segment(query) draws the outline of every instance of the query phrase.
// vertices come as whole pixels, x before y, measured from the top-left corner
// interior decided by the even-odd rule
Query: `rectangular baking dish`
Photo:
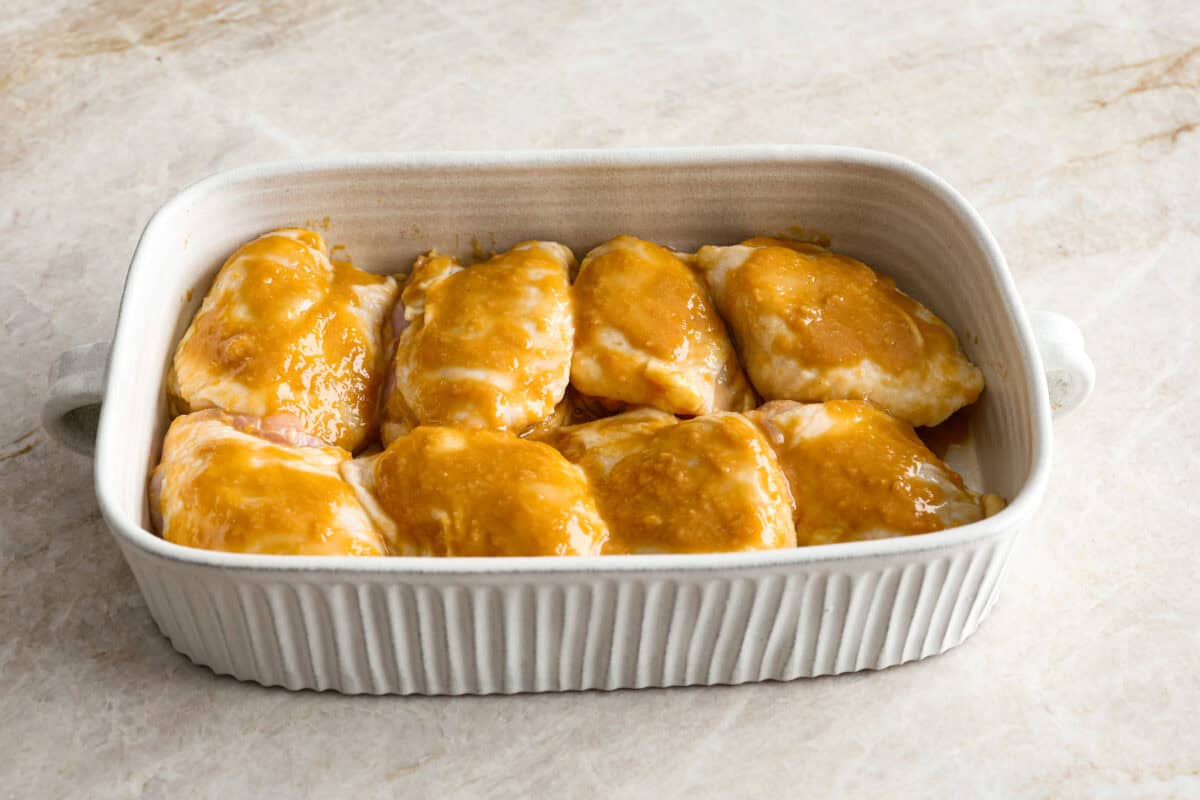
[[[206,179],[175,196],[149,221],[130,267],[110,355],[95,453],[96,489],[100,507],[160,629],[181,653],[216,672],[268,685],[357,693],[499,693],[748,682],[882,668],[943,652],[974,633],[995,601],[1010,548],[1041,500],[1050,465],[1051,410],[1042,360],[1002,255],[980,218],[953,189],[924,169],[887,154],[836,147],[755,147],[751,148],[398,155],[270,165],[236,170]],[[533,237],[563,241],[578,253],[622,231],[685,249],[761,233],[818,232],[831,237],[834,248],[883,270],[952,324],[989,384],[972,419],[972,444],[955,462],[975,483],[1012,501],[993,518],[953,530],[912,537],[761,553],[560,558],[443,559],[250,556],[185,548],[163,541],[149,530],[145,485],[167,423],[162,380],[175,343],[223,259],[241,243],[273,227],[314,225],[366,270],[403,272],[416,254],[432,246],[466,256]],[[1080,378],[1068,368],[1055,378],[1065,404]],[[77,397],[80,368],[60,368]]]

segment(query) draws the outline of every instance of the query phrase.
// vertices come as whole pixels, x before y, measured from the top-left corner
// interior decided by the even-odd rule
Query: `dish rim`
[[[129,367],[140,332],[133,309],[127,305],[130,287],[141,283],[152,267],[144,245],[167,232],[180,212],[209,196],[243,183],[324,172],[389,170],[484,169],[691,167],[768,162],[833,162],[888,171],[931,192],[962,225],[972,244],[979,248],[998,284],[1001,308],[1013,326],[1021,352],[1021,377],[1031,395],[1032,463],[1027,479],[1005,508],[992,517],[955,528],[912,536],[754,552],[556,557],[551,556],[434,558],[403,556],[311,556],[244,554],[193,548],[168,542],[142,526],[119,506],[109,462],[121,456],[115,409],[108,403],[102,405],[95,449],[95,490],[103,519],[120,542],[157,558],[181,564],[239,571],[433,575],[598,574],[613,572],[710,572],[758,569],[925,553],[968,545],[1017,528],[1036,512],[1049,478],[1052,439],[1051,412],[1045,376],[1033,330],[1001,250],[979,213],[946,181],[924,167],[896,155],[862,148],[826,145],[753,145],[729,147],[695,147],[386,153],[269,162],[222,171],[191,184],[167,200],[150,219],[139,238],[125,279],[103,392],[107,398]]]

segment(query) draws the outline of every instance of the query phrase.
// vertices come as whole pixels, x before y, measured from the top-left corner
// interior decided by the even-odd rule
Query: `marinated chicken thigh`
[[[338,469],[351,458],[348,451],[323,444],[301,431],[265,426],[259,418],[226,414],[212,409],[178,417],[172,422],[164,442],[161,460],[151,477],[151,510],[157,527],[166,540],[191,547],[245,553],[313,555],[386,555],[388,551],[379,532]]]
[[[682,415],[699,415],[725,410],[747,410],[755,406],[755,397],[738,363],[723,323],[712,305],[703,282],[676,254],[654,243],[622,235],[592,250],[583,260],[572,288],[576,314],[575,349],[571,369],[571,384],[585,395],[620,404],[651,406]]]
[[[1003,500],[991,494],[982,498],[966,487],[961,477],[926,448],[910,426],[867,402],[843,400],[809,404],[781,401],[770,402],[746,415],[763,431],[777,453],[795,501],[796,536],[799,545],[825,544],[931,532],[976,521],[1003,508]]]
[[[482,263],[466,267],[449,257],[432,252],[418,259],[403,292],[398,312],[400,333],[386,392],[383,437],[385,444],[418,425],[438,425],[522,432],[552,414],[564,396],[569,380],[574,327],[574,316],[569,291],[569,271],[575,260],[568,248],[554,242],[525,242]]]
[[[962,353],[952,330],[924,306],[897,289],[894,282],[860,262],[815,245],[760,238],[729,247],[705,246],[695,258],[735,339],[746,371],[759,394],[769,400],[821,401],[839,399],[867,399],[914,425],[932,426],[977,399],[984,386],[983,374]]]
[[[275,230],[241,247],[225,262],[175,352],[166,388],[176,414],[210,408],[262,417],[279,416],[329,444],[352,450],[363,444],[376,428],[378,394],[386,359],[383,324],[399,290],[394,278],[369,274],[343,262],[331,262],[322,236],[307,229]]]
[[[418,556],[501,556],[598,555],[608,536],[608,528],[597,511],[584,471],[548,445],[520,438],[508,432],[431,426],[422,426],[394,440],[383,453],[346,464],[342,470],[372,514],[396,554]]]
[[[780,465],[768,442],[742,414],[722,412],[679,422],[674,416],[655,409],[642,409],[583,424],[561,428],[540,437],[584,468],[589,476],[602,514],[612,535],[604,549],[605,554],[724,552],[781,548],[795,546],[791,498]]]

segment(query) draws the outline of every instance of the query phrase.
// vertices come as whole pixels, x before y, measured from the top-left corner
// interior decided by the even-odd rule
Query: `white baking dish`
[[[1051,410],[1043,361],[1002,256],[979,216],[948,185],[922,168],[889,155],[846,148],[757,147],[729,149],[401,155],[273,165],[227,172],[200,182],[169,201],[147,225],[130,268],[108,367],[95,456],[98,502],[160,628],[178,650],[217,672],[266,684],[347,692],[455,694],[731,683],[881,668],[942,652],[971,635],[994,603],[1010,547],[1041,499],[1050,466]],[[174,345],[224,257],[244,241],[274,226],[321,225],[332,243],[344,243],[357,264],[373,271],[403,271],[418,252],[432,246],[469,256],[476,244],[492,250],[529,237],[562,240],[579,253],[621,231],[684,248],[801,228],[830,235],[835,248],[884,270],[950,322],[989,385],[972,419],[973,445],[954,459],[976,484],[1012,500],[1001,514],[969,526],[930,535],[761,553],[560,558],[443,559],[250,556],[185,548],[164,541],[149,531],[145,487],[167,422],[162,379]],[[46,426],[77,448],[89,447],[84,406],[99,400],[103,346],[66,353],[53,374]],[[1068,409],[1082,401],[1094,379],[1077,328],[1052,315],[1042,318],[1056,404]]]

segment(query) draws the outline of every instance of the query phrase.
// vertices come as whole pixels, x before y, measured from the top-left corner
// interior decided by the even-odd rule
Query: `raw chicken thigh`
[[[225,263],[176,349],[166,387],[175,414],[210,408],[259,417],[281,417],[283,425],[296,426],[327,443],[354,451],[372,435],[377,423],[378,394],[386,361],[384,323],[399,290],[394,278],[366,273],[345,262],[331,262],[324,239],[312,230],[290,229],[273,231],[239,248]]]
[[[401,298],[404,329],[399,338],[386,393],[382,436],[385,444],[418,425],[438,425],[522,432],[552,414],[563,399],[569,380],[575,323],[569,291],[569,271],[575,260],[568,248],[555,242],[525,242],[480,264],[464,267],[451,257],[433,253],[418,258]]]
[[[999,510],[1004,502],[994,495],[981,497],[965,487],[962,478],[925,447],[910,425],[865,402],[844,400],[809,404],[781,401],[771,402],[745,415],[761,428],[778,455],[794,498],[797,543],[804,546],[932,532],[976,521]]]
[[[587,471],[601,512],[612,532],[604,554],[724,552],[781,548],[795,546],[791,497],[777,458],[765,438],[740,414],[723,412],[683,421],[657,409],[642,409],[587,423],[561,428],[541,437]]]
[[[676,254],[654,243],[622,235],[594,249],[584,258],[572,289],[576,312],[575,348],[571,370],[572,385],[584,395],[618,405],[647,405],[682,415],[699,415],[725,410],[749,410],[757,401],[738,363],[723,323],[712,305],[703,281]]]
[[[609,530],[598,513],[584,471],[547,445],[521,438],[507,432],[430,426],[422,426],[396,440],[380,454],[345,464],[342,471],[379,524],[395,554],[414,556],[500,556],[599,555]]]
[[[167,433],[160,462],[151,479],[151,507],[156,526],[167,541],[192,547],[246,553],[316,555],[386,555],[388,550],[369,516],[339,472],[339,466],[351,459],[348,451],[323,444],[299,431],[266,427],[258,418],[230,415],[211,409],[175,418]]]
[[[769,400],[821,401],[839,399],[867,399],[914,425],[933,426],[977,399],[984,386],[983,374],[962,353],[952,330],[925,307],[896,288],[894,282],[860,262],[815,245],[760,238],[729,247],[705,246],[695,258],[735,339],[747,373],[760,395]]]

